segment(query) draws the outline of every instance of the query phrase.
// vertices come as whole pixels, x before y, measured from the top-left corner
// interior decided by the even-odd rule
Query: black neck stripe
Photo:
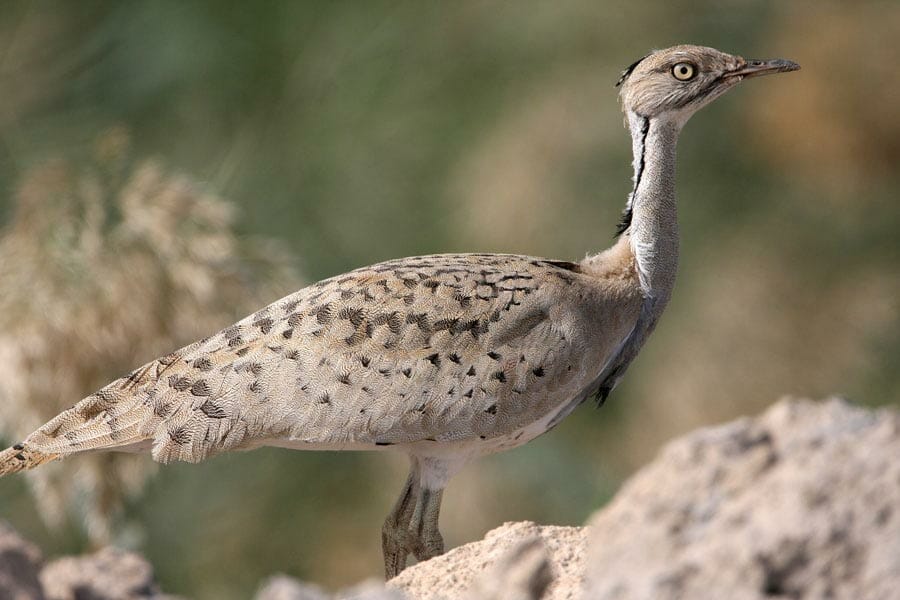
[[[650,122],[648,117],[640,117],[643,119],[641,125],[641,153],[635,175],[634,186],[616,229],[615,237],[617,237],[629,229],[632,221],[633,213],[633,205],[645,166],[646,145],[646,141],[649,131]]]

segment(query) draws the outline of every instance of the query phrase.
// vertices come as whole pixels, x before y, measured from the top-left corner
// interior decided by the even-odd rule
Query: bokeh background
[[[900,4],[891,0],[786,2],[749,0],[682,2],[555,0],[423,2],[5,1],[0,6],[0,435],[10,443],[68,405],[139,364],[213,331],[306,283],[381,259],[434,252],[500,251],[573,259],[607,246],[630,185],[630,146],[613,86],[622,68],[651,49],[691,41],[754,57],[786,57],[803,64],[801,72],[749,82],[695,117],[681,136],[678,184],[684,255],[675,297],[657,332],[602,411],[584,406],[554,431],[517,451],[482,460],[458,475],[445,495],[442,527],[450,547],[473,540],[507,519],[579,525],[667,440],[690,429],[758,411],[784,394],[840,395],[868,405],[899,403],[900,197]],[[302,453],[265,449],[215,458],[202,465],[153,466],[148,457],[99,456],[76,459],[0,482],[0,514],[49,553],[79,552],[109,542],[141,549],[155,565],[164,589],[196,598],[247,598],[262,577],[280,571],[335,587],[381,573],[380,526],[405,477],[405,461],[386,453]]]

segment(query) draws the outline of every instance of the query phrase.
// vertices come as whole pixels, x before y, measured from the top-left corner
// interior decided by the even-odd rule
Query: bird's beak
[[[732,77],[737,76],[743,79],[764,75],[785,72],[800,70],[800,65],[789,60],[781,59],[772,59],[768,60],[749,60],[742,66],[725,74],[726,77]]]

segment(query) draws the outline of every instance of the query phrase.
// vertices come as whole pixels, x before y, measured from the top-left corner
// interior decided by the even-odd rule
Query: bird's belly
[[[547,432],[558,424],[564,411],[567,415],[576,405],[571,400],[567,400],[548,412],[537,420],[507,434],[483,440],[482,443],[486,453],[500,452],[520,446]]]
[[[421,457],[468,460],[512,449],[523,445],[553,428],[581,402],[577,399],[568,398],[557,404],[537,419],[518,428],[492,437],[437,441],[423,440],[405,444],[399,444],[393,448]]]
[[[551,429],[579,403],[571,400],[571,392],[564,395],[564,400],[549,401],[541,409],[533,411],[538,414],[536,419],[513,427],[499,428],[500,432],[494,435],[486,433],[478,435],[471,431],[461,432],[450,427],[438,435],[429,432],[429,436],[403,440],[393,439],[381,442],[376,439],[356,439],[348,435],[336,435],[328,437],[314,435],[274,437],[260,440],[246,448],[270,446],[296,450],[325,451],[344,451],[399,450],[423,457],[479,456],[507,450],[524,444]],[[465,429],[472,428],[467,424]]]

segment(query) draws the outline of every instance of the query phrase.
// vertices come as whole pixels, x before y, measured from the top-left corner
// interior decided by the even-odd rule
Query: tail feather
[[[59,458],[58,454],[49,454],[25,448],[21,443],[0,452],[0,477],[17,472],[34,468],[42,464],[55,460]]]
[[[95,402],[93,395],[70,408],[40,428],[25,440],[25,446],[33,446],[45,453],[57,453],[63,455],[92,450],[107,449],[133,445],[144,440],[146,436],[141,433],[141,424],[145,422],[149,410],[139,401],[123,401],[96,414],[85,406]]]
[[[84,399],[46,423],[20,443],[0,453],[0,476],[34,468],[47,462],[85,451],[138,446],[149,438],[143,430],[147,423],[150,410],[141,400],[141,394],[156,381],[147,376],[149,369],[145,366],[128,377],[116,381]]]
[[[197,463],[221,451],[251,447],[254,439],[264,437],[268,421],[258,418],[251,420],[242,416],[237,383],[224,388],[224,374],[221,389],[213,393],[213,377],[200,378],[191,367],[174,353],[143,366],[127,376],[115,381],[61,413],[24,439],[22,443],[0,453],[0,476],[32,468],[44,463],[78,453],[99,450],[151,451],[153,459],[164,464],[178,460]],[[167,373],[165,380],[161,379],[163,372]]]
[[[93,417],[86,417],[84,406],[95,401],[93,396],[82,401],[53,419],[28,436],[24,441],[0,453],[0,477],[36,467],[47,462],[85,451],[135,446],[148,438],[140,433],[140,425],[145,409],[139,402],[113,408]]]

